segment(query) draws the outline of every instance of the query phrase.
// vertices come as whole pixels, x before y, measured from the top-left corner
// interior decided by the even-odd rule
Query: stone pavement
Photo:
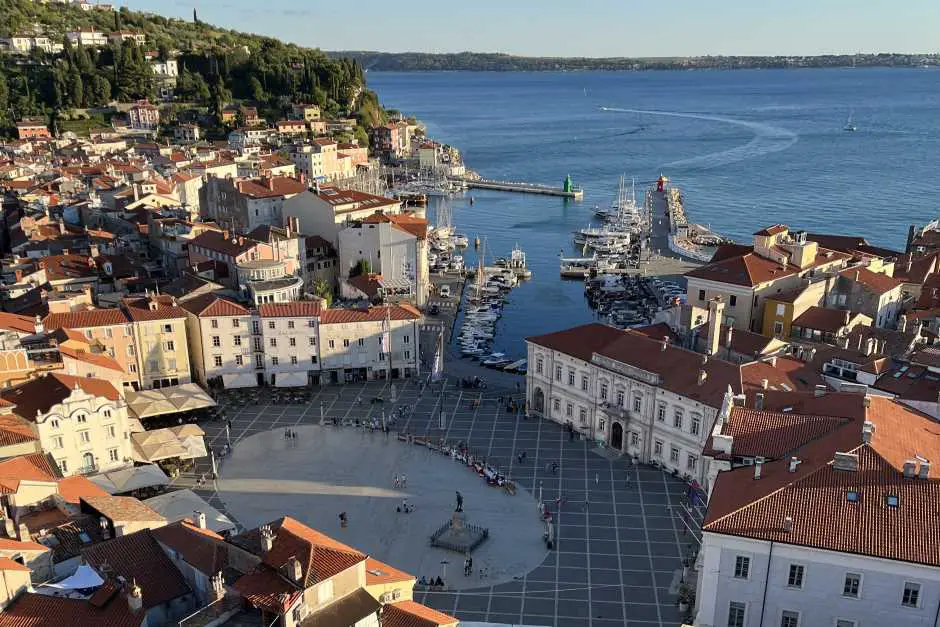
[[[695,541],[684,534],[678,506],[685,492],[684,483],[648,466],[631,464],[626,458],[606,459],[587,441],[571,440],[559,425],[539,419],[526,419],[510,413],[492,397],[447,386],[443,389],[416,381],[396,382],[398,403],[390,403],[387,385],[379,382],[317,388],[311,401],[301,405],[269,405],[264,402],[228,408],[235,462],[240,453],[237,442],[272,429],[283,431],[285,427],[319,424],[321,409],[326,419],[350,420],[391,413],[394,405],[408,409],[393,429],[469,443],[471,449],[490,458],[537,499],[540,489],[557,522],[558,543],[541,564],[514,581],[496,582],[477,579],[478,587],[441,592],[416,591],[416,600],[469,621],[488,621],[564,627],[669,626],[681,624],[676,602],[676,584],[683,562]],[[192,487],[213,505],[224,510],[225,504],[212,484],[196,486],[193,474],[179,478],[178,486]],[[226,438],[222,421],[205,423],[207,443],[219,451]],[[290,511],[292,495],[285,496],[280,512]],[[527,450],[527,460],[519,465],[515,454]],[[557,476],[550,471],[551,461],[560,464]],[[368,403],[373,396],[383,396],[385,403]],[[225,484],[227,459],[222,461],[221,473]],[[445,418],[445,429],[438,428],[442,410]],[[204,462],[197,467],[197,473],[209,470]],[[328,507],[328,516],[336,516],[337,507]],[[472,408],[470,400],[482,398],[480,405]],[[356,433],[355,427],[334,427]],[[283,479],[296,477],[290,470]],[[466,504],[473,508],[472,495]]]

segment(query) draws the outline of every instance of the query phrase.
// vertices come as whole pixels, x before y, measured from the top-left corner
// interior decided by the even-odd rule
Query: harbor
[[[471,189],[482,189],[498,191],[555,196],[567,198],[579,201],[584,198],[584,189],[574,185],[569,175],[561,188],[532,183],[494,180],[470,177],[450,177],[450,181],[456,184],[461,184]]]

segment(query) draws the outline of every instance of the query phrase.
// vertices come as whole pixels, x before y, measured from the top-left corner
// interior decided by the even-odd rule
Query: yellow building
[[[413,588],[416,582],[416,577],[370,557],[366,561],[366,591],[377,600],[384,603],[398,601],[413,600]]]
[[[160,388],[191,382],[190,364],[187,344],[186,311],[176,304],[175,297],[149,295],[142,298],[124,300],[122,306],[133,324],[137,361],[137,369],[140,375],[142,389]]]

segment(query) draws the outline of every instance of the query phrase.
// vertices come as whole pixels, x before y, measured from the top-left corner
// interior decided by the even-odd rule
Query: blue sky
[[[130,8],[190,18],[195,7],[204,21],[328,50],[354,49],[361,50],[451,52],[467,50],[550,56],[685,56],[707,54],[767,55],[872,52],[935,52],[940,46],[940,0],[622,0],[475,0],[471,2],[448,0],[357,0],[349,2],[318,0],[124,0]]]

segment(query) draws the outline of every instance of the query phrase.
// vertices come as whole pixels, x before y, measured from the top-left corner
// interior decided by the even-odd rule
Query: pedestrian
[[[599,483],[599,473],[595,473],[595,485],[598,485]]]
[[[589,508],[589,501],[587,497],[586,498],[584,505],[583,511],[587,512]]]
[[[401,475],[401,487],[406,489],[407,485],[407,478],[406,476],[403,472]]]

